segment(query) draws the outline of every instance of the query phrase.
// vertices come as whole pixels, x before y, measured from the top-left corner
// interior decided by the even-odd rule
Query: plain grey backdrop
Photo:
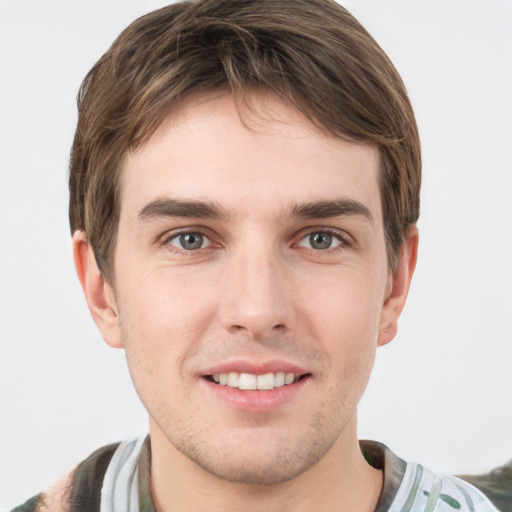
[[[408,87],[420,127],[424,154],[424,177],[419,264],[397,338],[388,346],[380,349],[374,374],[360,407],[360,436],[383,441],[401,456],[444,472],[482,472],[512,458],[512,337],[510,330],[512,311],[512,125],[512,2],[508,0],[471,1],[351,0],[342,3],[360,20],[391,57]],[[76,119],[75,96],[83,76],[125,26],[141,14],[167,3],[155,0],[89,1],[0,0],[0,508],[13,506],[41,490],[99,446],[146,432],[147,419],[133,389],[122,352],[106,347],[89,316],[72,264],[70,236],[67,223],[67,162]]]

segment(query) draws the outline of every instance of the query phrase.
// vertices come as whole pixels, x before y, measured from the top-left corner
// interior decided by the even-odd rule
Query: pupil
[[[328,234],[324,233],[315,233],[310,236],[310,242],[312,247],[316,249],[324,250],[330,248],[332,241],[332,236]]]
[[[190,234],[185,234],[180,236],[180,242],[183,248],[190,250],[198,249],[202,246],[203,238],[201,234],[194,234],[188,233]]]

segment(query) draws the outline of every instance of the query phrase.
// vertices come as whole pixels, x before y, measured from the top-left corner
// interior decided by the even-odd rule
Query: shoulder
[[[486,512],[484,511],[494,512],[498,510],[495,507],[488,498],[488,497],[475,487],[467,482],[455,476],[446,476],[442,478],[443,488],[448,493],[453,491],[454,495],[457,491],[467,510],[478,512]]]
[[[438,512],[497,512],[496,508],[483,493],[468,483],[454,476],[445,475],[441,476],[418,464],[408,464],[406,474],[401,490],[408,501],[416,505],[410,510],[424,511],[422,510],[430,510]]]
[[[487,496],[499,510],[512,511],[512,460],[500,467],[496,468],[485,474],[473,475],[458,475],[461,479],[466,481],[477,488]]]
[[[497,509],[482,492],[467,482],[455,476],[438,474],[417,463],[405,462],[383,444],[370,441],[361,441],[361,448],[366,459],[372,466],[384,470],[384,485],[376,512],[401,512],[405,510],[411,512],[497,512]]]
[[[73,476],[76,470],[73,470],[54,483],[53,486],[44,493],[44,498],[40,506],[35,510],[38,512],[68,512],[68,506],[73,478]]]
[[[87,510],[89,512],[99,510],[101,488],[104,476],[110,461],[119,443],[101,447],[84,460],[75,468],[63,476],[46,491],[30,499],[22,505],[11,510],[11,512],[74,512]]]
[[[68,507],[71,485],[75,469],[62,477],[56,482],[45,492],[33,497],[23,504],[13,509],[11,512],[68,512]]]

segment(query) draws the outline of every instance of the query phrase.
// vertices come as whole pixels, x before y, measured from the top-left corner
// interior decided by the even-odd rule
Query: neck
[[[151,491],[157,512],[181,512],[193,510],[215,512],[255,511],[276,512],[286,510],[297,512],[329,512],[333,511],[371,512],[375,510],[382,488],[382,473],[368,465],[361,453],[356,434],[356,423],[354,419],[323,458],[315,465],[291,480],[280,484],[260,486],[223,480],[205,471],[175,448],[153,422],[150,427],[152,450],[151,475]]]

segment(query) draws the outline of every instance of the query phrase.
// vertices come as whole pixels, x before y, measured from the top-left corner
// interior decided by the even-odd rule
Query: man
[[[330,1],[208,0],[175,4],[141,18],[128,27],[87,76],[80,92],[79,117],[70,166],[70,217],[76,268],[93,318],[108,345],[125,349],[134,384],[150,416],[149,437],[99,449],[52,489],[27,503],[23,510],[263,510],[496,510],[477,490],[455,478],[442,478],[419,465],[406,463],[377,442],[359,443],[356,436],[357,404],[368,380],[377,348],[394,338],[416,262],[420,175],[419,139],[413,113],[400,77],[377,44],[345,9]]]

